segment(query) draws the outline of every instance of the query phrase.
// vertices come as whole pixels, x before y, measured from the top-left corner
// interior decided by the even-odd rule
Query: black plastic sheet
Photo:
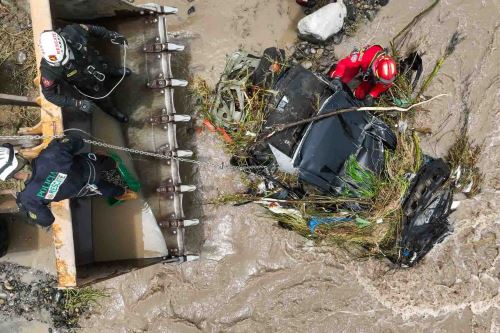
[[[433,246],[442,241],[451,230],[448,218],[451,212],[452,196],[453,195],[451,187],[448,181],[450,174],[450,170],[447,164],[441,159],[429,159],[429,161],[422,166],[414,179],[410,188],[409,193],[403,205],[403,218],[400,259],[400,264],[406,266],[411,266],[415,264],[433,248]]]
[[[350,156],[354,156],[358,164],[364,169],[380,175],[384,167],[384,149],[394,149],[397,142],[396,136],[387,125],[377,118],[365,112],[354,111],[332,116],[313,123],[307,131],[294,164],[299,170],[300,179],[319,188],[326,193],[339,194],[347,187],[357,186],[346,182],[347,177],[345,170],[346,162]],[[320,114],[356,106],[356,101],[347,91],[339,91],[331,96],[320,110]]]

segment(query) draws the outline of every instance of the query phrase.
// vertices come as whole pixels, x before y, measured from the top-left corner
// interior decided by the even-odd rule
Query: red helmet
[[[372,70],[377,80],[385,84],[391,84],[395,79],[397,74],[397,70],[396,63],[393,58],[387,55],[380,55],[374,62],[372,66]]]

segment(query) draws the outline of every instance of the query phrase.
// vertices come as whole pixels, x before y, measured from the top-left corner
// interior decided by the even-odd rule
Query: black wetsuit
[[[101,179],[101,171],[116,169],[116,162],[110,157],[89,153],[77,154],[84,145],[82,139],[69,136],[62,139],[53,140],[32,162],[32,176],[25,184],[25,188],[22,192],[18,193],[17,202],[21,210],[28,214],[31,220],[35,223],[42,226],[49,226],[54,222],[54,217],[47,205],[54,201],[60,201],[65,199],[97,195],[108,197],[116,197],[121,195],[126,191],[123,187],[112,184]]]
[[[64,82],[72,86],[75,86],[87,95],[99,97],[107,93],[106,89],[104,89],[104,82],[110,77],[115,77],[120,75],[120,70],[115,67],[111,67],[99,53],[96,49],[91,46],[88,41],[90,37],[94,37],[111,40],[117,34],[100,26],[77,24],[72,24],[61,29],[59,33],[66,41],[73,54],[74,58],[69,60],[65,65],[57,66],[52,66],[43,58],[40,65],[42,93],[47,100],[56,105],[64,108],[75,107],[77,100],[89,99],[81,94],[79,98],[75,98],[71,96],[60,94],[58,86]],[[114,117],[118,111],[108,96],[108,98],[93,101],[107,113]]]

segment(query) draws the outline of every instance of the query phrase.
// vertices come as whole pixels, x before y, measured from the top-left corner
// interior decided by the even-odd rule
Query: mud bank
[[[98,311],[82,322],[83,332],[352,332],[500,332],[500,225],[498,183],[498,143],[500,139],[498,113],[500,82],[497,69],[500,49],[497,18],[500,10],[498,1],[445,0],[413,30],[410,38],[425,54],[426,71],[430,71],[453,33],[458,30],[465,38],[456,51],[447,61],[428,94],[451,93],[450,98],[430,104],[429,112],[421,115],[421,121],[434,129],[432,136],[425,137],[425,151],[436,156],[444,155],[463,122],[467,118],[471,137],[485,146],[481,164],[486,176],[483,193],[473,199],[465,200],[451,219],[455,228],[454,233],[438,246],[416,267],[406,270],[392,270],[388,264],[377,260],[353,261],[339,249],[316,247],[309,241],[281,228],[265,217],[259,206],[249,205],[239,207],[203,205],[201,260],[179,266],[155,266],[116,278],[97,286],[109,289],[111,296]],[[224,65],[224,56],[239,46],[258,53],[270,45],[286,46],[293,42],[295,21],[300,13],[293,0],[292,1],[163,1],[180,8],[180,16],[172,19],[170,29],[190,36],[191,72],[214,82]],[[432,1],[392,1],[382,9],[369,27],[362,27],[357,37],[348,39],[334,50],[338,57],[345,54],[353,47],[376,41],[384,44]],[[199,200],[205,202],[223,193],[230,193],[243,187],[236,172],[202,166],[195,170],[200,181]],[[203,132],[197,139],[198,158],[202,161],[228,162],[215,137]],[[197,11],[188,17],[187,10],[193,4]]]

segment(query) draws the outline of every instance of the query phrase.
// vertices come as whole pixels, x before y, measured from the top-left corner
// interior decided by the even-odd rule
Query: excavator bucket
[[[154,4],[134,5],[129,1],[109,0],[31,0],[31,14],[37,62],[40,62],[39,35],[45,30],[57,29],[72,23],[101,25],[118,32],[128,39],[128,49],[103,41],[96,45],[102,55],[115,65],[128,67],[134,73],[122,82],[113,93],[113,99],[118,108],[130,118],[129,124],[124,125],[102,112],[95,112],[92,117],[69,110],[62,110],[44,99],[39,99],[41,120],[37,127],[20,129],[20,135],[44,135],[40,145],[22,150],[26,157],[35,158],[50,141],[52,136],[68,133],[79,135],[91,141],[86,148],[88,152],[101,153],[111,152],[120,165],[122,178],[126,178],[130,187],[141,188],[139,199],[111,205],[103,198],[67,200],[50,205],[55,218],[52,230],[59,287],[72,288],[85,285],[135,269],[160,262],[177,263],[197,258],[197,255],[188,255],[184,243],[186,226],[196,225],[199,221],[185,218],[182,198],[196,188],[192,185],[182,183],[179,162],[176,157],[190,157],[192,152],[180,149],[183,143],[177,141],[178,128],[184,128],[183,134],[191,117],[176,113],[174,92],[186,86],[187,82],[175,75],[182,72],[182,68],[172,68],[172,61],[182,66],[183,46],[171,42],[167,29],[170,18],[178,11],[174,8]],[[140,152],[159,154],[155,157]],[[115,149],[122,146],[129,149]]]

